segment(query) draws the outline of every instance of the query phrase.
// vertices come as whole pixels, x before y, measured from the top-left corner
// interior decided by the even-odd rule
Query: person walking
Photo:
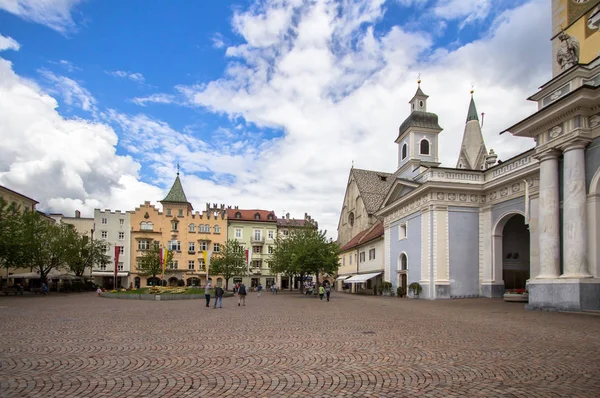
[[[217,302],[219,302],[219,308],[222,308],[222,300],[224,295],[224,291],[221,286],[217,286],[215,289],[215,297],[214,304],[213,308],[216,309],[217,305]]]
[[[245,300],[246,302],[246,297],[247,293],[246,288],[243,282],[242,282],[238,288],[238,298],[239,296],[238,302],[238,306],[240,306],[243,302],[243,306],[245,306],[246,305]]]
[[[263,288],[261,283],[259,282],[257,289],[258,292],[257,295],[259,297],[261,296],[261,292]]]
[[[326,299],[328,303],[330,301],[331,287],[328,283],[325,287]]]
[[[205,290],[206,307],[208,308],[210,304],[211,293],[212,287],[210,281],[206,283]]]
[[[321,286],[320,284],[318,291],[319,293],[319,297],[322,302],[325,293],[325,289],[322,284]]]

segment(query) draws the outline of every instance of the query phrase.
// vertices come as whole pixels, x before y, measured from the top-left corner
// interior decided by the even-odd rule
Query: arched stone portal
[[[516,212],[506,214],[499,220],[494,229],[493,240],[493,246],[494,258],[493,271],[494,279],[499,282],[503,282],[505,290],[512,289],[525,289],[527,280],[530,278],[530,233],[528,227],[525,223],[525,219],[523,215]]]
[[[597,243],[600,238],[600,169],[598,169],[591,180],[587,199],[588,241],[588,271],[596,278],[600,276],[600,247]]]

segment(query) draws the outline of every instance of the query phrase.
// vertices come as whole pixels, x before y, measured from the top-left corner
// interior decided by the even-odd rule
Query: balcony
[[[251,239],[251,243],[254,244],[258,244],[263,245],[265,242],[264,236],[259,237],[253,236]]]

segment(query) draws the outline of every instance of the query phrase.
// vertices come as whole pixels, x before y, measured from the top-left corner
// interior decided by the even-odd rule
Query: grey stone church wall
[[[399,268],[399,257],[402,252],[406,253],[407,257],[407,285],[413,282],[420,282],[421,262],[421,212],[416,212],[390,224],[390,265],[391,281],[395,290],[398,285],[398,276],[397,272]],[[402,240],[398,240],[399,236],[398,226],[406,222],[407,224],[407,238]]]
[[[596,172],[600,167],[600,136],[591,142],[586,148],[585,165],[586,171],[585,175],[586,181],[586,192],[590,193],[589,192],[591,181]]]
[[[479,238],[479,208],[455,207],[449,207],[448,212],[449,231],[450,279],[450,298],[457,297],[475,296],[479,295],[479,252],[478,248]]]

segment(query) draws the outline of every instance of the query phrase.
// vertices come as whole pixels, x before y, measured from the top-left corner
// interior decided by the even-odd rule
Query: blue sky
[[[408,114],[407,102],[415,91],[417,74],[421,73],[423,90],[430,96],[429,110],[439,114],[442,127],[440,158],[445,166],[454,166],[467,110],[471,85],[475,84],[477,107],[486,112],[486,142],[505,159],[533,145],[529,141],[496,134],[536,108],[524,100],[550,77],[550,7],[545,1],[389,0],[288,0],[234,1],[0,0],[0,78],[0,118],[9,121],[0,127],[0,138],[13,145],[0,151],[0,183],[38,199],[43,210],[70,214],[77,209],[90,216],[95,207],[127,210],[146,200],[159,201],[171,185],[179,161],[184,187],[193,205],[201,209],[207,201],[286,212],[301,218],[306,211],[330,231],[335,231],[350,166],[392,172],[396,169],[395,130]]]

